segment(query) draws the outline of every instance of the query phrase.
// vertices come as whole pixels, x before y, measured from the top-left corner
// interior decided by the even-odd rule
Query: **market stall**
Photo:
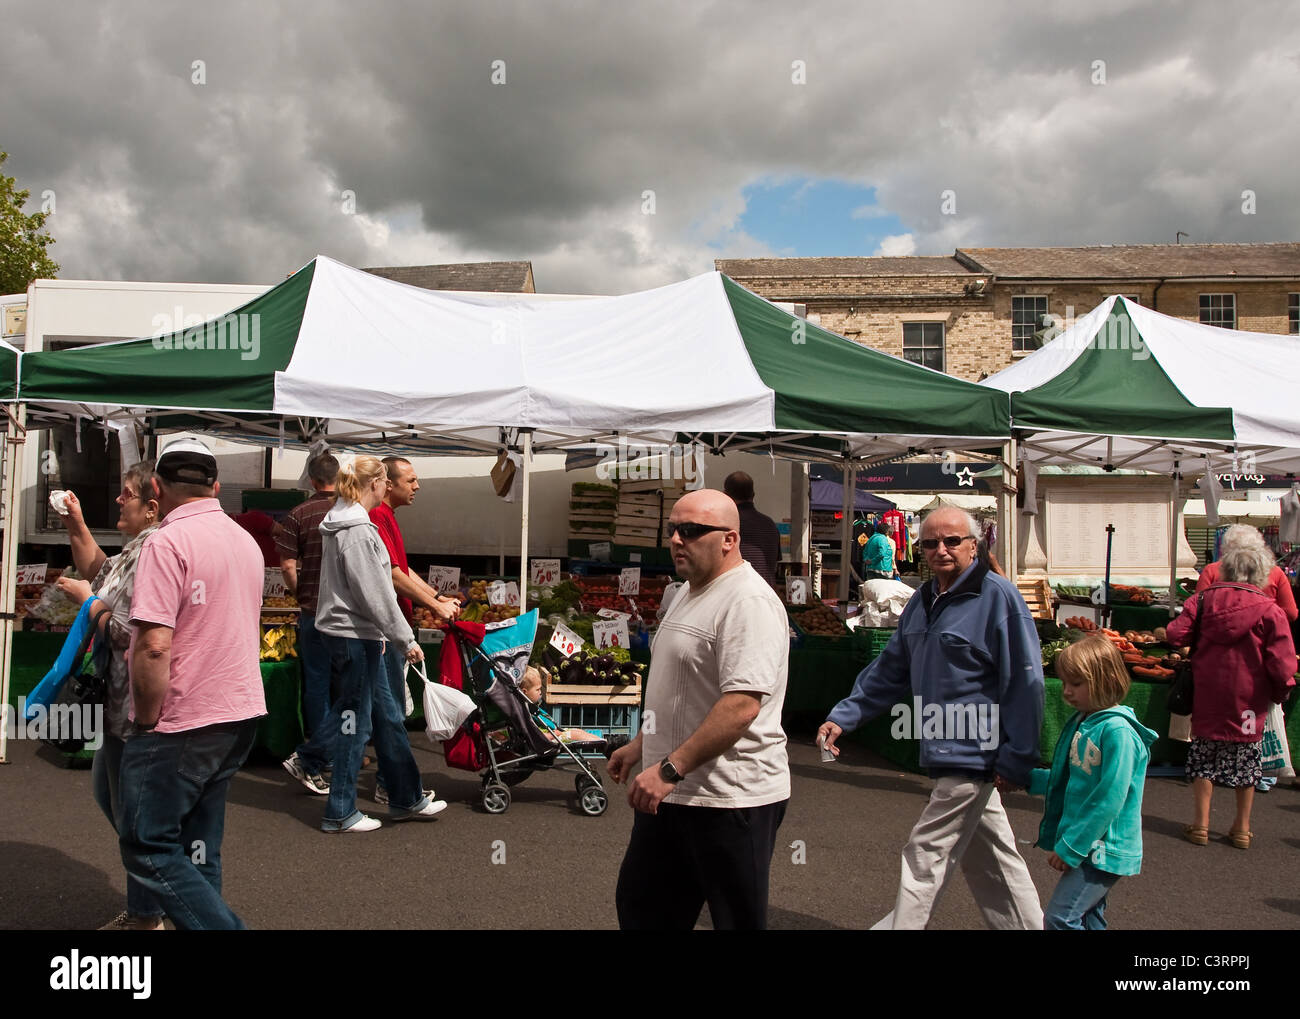
[[[527,576],[529,466],[534,450],[634,444],[688,445],[716,455],[732,449],[847,463],[914,450],[1003,441],[1009,430],[1005,396],[855,344],[781,310],[716,273],[624,297],[563,300],[486,294],[444,294],[407,287],[319,257],[282,283],[213,322],[164,335],[17,357],[13,430],[74,416],[93,417],[147,437],[164,431],[197,429],[245,441],[306,446],[323,438],[342,449],[431,455],[517,451],[520,457],[522,572]],[[10,470],[6,511],[14,519],[19,495]],[[10,443],[6,452],[21,456],[21,444]]]

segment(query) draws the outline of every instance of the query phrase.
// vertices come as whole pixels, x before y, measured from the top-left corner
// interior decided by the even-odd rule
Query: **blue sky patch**
[[[764,179],[745,188],[746,210],[737,224],[738,229],[769,246],[780,256],[795,257],[869,256],[875,253],[883,237],[908,232],[897,216],[877,209],[874,188],[832,179],[805,178]]]

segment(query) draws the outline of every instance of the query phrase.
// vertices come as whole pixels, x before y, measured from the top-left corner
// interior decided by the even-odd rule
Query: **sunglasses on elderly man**
[[[954,549],[960,545],[964,540],[974,540],[974,535],[960,536],[953,536],[949,535],[939,539],[934,538],[922,539],[920,543],[923,549],[929,551],[933,551],[937,549],[941,541],[947,549]]]
[[[667,536],[671,538],[675,535],[680,535],[683,541],[689,541],[699,537],[708,532],[733,530],[729,527],[717,525],[708,525],[692,522],[674,523],[670,521],[666,525]]]

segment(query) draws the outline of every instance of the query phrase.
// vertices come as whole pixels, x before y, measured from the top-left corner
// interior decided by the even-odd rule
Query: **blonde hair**
[[[362,492],[379,478],[387,478],[386,467],[380,459],[369,455],[357,455],[350,464],[340,465],[335,484],[336,496],[350,502],[359,502]]]
[[[1100,636],[1089,636],[1062,649],[1055,659],[1056,672],[1062,680],[1074,683],[1087,682],[1092,710],[1103,710],[1121,703],[1130,689],[1130,677],[1120,653],[1107,638]]]

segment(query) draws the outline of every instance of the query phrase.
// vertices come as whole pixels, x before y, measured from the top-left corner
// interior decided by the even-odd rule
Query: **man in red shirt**
[[[369,512],[389,555],[394,585],[401,610],[408,623],[413,623],[413,604],[418,603],[427,607],[437,616],[448,621],[455,619],[461,609],[457,600],[443,597],[418,576],[410,571],[400,528],[395,517],[395,509],[411,505],[420,487],[412,464],[404,457],[390,456],[383,459],[389,480],[387,493],[382,503]],[[389,681],[396,704],[404,705],[406,697],[404,649],[390,645],[385,651],[385,662]],[[380,785],[375,796],[379,802],[386,802],[386,792]]]

